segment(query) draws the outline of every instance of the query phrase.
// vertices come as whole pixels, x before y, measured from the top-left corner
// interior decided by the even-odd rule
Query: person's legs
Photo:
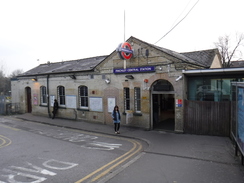
[[[57,111],[55,109],[53,112],[53,115],[52,119],[54,119]]]
[[[114,123],[114,130],[116,134],[117,131],[117,123]]]
[[[120,127],[120,123],[117,123],[117,133],[121,133],[119,131]]]

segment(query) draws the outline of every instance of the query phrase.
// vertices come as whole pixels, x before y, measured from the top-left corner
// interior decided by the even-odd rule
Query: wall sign
[[[118,53],[121,59],[126,60],[130,59],[133,55],[133,51],[131,46],[128,42],[124,42],[124,43],[119,44],[118,48],[116,50]]]
[[[176,107],[182,107],[182,99],[176,99]]]
[[[126,73],[145,72],[151,72],[155,71],[155,67],[153,66],[147,66],[145,67],[136,67],[132,68],[120,69],[114,69],[113,72],[115,74]]]

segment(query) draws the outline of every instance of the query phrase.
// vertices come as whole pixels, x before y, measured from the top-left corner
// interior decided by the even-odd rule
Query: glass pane
[[[124,109],[126,110],[130,110],[130,101],[129,88],[124,88],[124,106],[125,104]]]
[[[191,77],[193,78],[188,78],[188,100],[208,101],[230,101],[231,99],[231,82],[238,80],[235,78],[222,78],[214,77],[216,78],[210,77]]]
[[[65,105],[65,97],[64,96],[60,96],[60,103],[61,105]]]
[[[81,100],[81,107],[88,107],[88,97],[82,97],[80,98]]]
[[[135,94],[134,92],[135,97],[134,95],[135,99],[135,111],[140,111],[141,110],[140,97],[140,88],[135,88]]]

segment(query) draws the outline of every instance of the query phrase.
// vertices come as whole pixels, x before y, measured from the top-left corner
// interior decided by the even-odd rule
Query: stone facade
[[[176,105],[178,100],[183,102],[186,95],[186,83],[181,70],[198,69],[204,68],[204,65],[193,60],[178,53],[149,44],[133,37],[127,40],[133,48],[134,54],[131,59],[126,60],[126,68],[142,68],[152,66],[155,70],[147,72],[148,71],[137,72],[115,73],[113,69],[124,69],[125,63],[119,56],[116,51],[105,57],[94,66],[84,70],[84,68],[75,72],[71,69],[63,71],[59,70],[47,71],[50,63],[38,66],[40,68],[45,66],[47,69],[39,71],[38,67],[18,76],[17,79],[12,81],[12,99],[14,103],[21,103],[21,113],[31,112],[31,114],[50,117],[52,109],[52,99],[58,98],[57,86],[63,86],[65,89],[66,105],[60,107],[58,111],[57,117],[78,120],[82,120],[111,125],[112,123],[110,98],[118,105],[122,114],[121,124],[148,129],[152,129],[155,127],[154,118],[155,108],[153,108],[156,98],[166,98],[171,100],[174,107],[172,108],[174,121],[174,131],[183,132],[184,103]],[[88,90],[89,105],[87,109],[80,108],[79,86],[86,86]],[[154,88],[158,81],[167,81],[168,86],[172,86],[173,90],[162,89],[156,90]],[[135,88],[139,88],[140,92],[140,111],[135,111]],[[47,102],[42,104],[41,93],[40,89],[43,85],[47,90]],[[131,108],[125,111],[125,92],[124,88],[128,88],[130,98],[127,104]],[[133,76],[133,78],[127,78],[127,74]],[[31,78],[36,78],[38,81],[32,81]],[[181,75],[182,79],[175,81]],[[62,68],[69,62],[67,60]],[[128,119],[129,112],[131,117]],[[105,82],[106,79],[110,82]]]

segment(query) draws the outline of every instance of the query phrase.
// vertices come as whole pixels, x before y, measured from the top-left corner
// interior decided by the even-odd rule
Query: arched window
[[[174,91],[174,89],[172,85],[169,81],[161,79],[162,80],[157,80],[153,85],[153,91]]]
[[[84,109],[88,109],[88,87],[86,86],[79,86],[78,90],[79,94],[78,92],[79,98],[79,107]]]
[[[65,87],[63,86],[58,86],[57,90],[58,96],[58,101],[60,106],[65,106]]]
[[[40,97],[41,105],[47,105],[47,90],[45,86],[41,86],[40,89]]]

